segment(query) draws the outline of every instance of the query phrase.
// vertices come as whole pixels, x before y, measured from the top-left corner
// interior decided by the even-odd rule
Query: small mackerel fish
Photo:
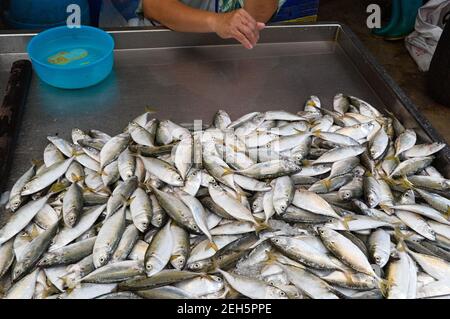
[[[447,145],[423,141],[413,128],[407,128],[391,113],[384,114],[360,98],[339,94],[334,97],[331,109],[324,109],[318,96],[311,96],[297,113],[278,110],[249,113],[233,120],[224,109],[216,112],[210,125],[194,132],[188,126],[154,118],[152,112],[145,113],[132,120],[122,133],[114,136],[94,129],[85,131],[74,127],[68,139],[50,136],[41,161],[35,161],[14,184],[9,194],[4,221],[0,229],[0,297],[11,299],[195,299],[253,298],[258,299],[313,299],[450,298],[450,180],[436,167],[435,159]]]

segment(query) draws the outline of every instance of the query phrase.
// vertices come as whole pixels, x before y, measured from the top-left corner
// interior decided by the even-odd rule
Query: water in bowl
[[[99,60],[103,55],[102,50],[97,47],[91,46],[85,46],[81,47],[77,46],[68,47],[48,52],[46,59],[43,59],[43,62],[49,65],[63,67],[77,67],[87,65]]]

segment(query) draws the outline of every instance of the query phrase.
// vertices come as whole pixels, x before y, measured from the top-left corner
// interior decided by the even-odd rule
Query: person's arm
[[[269,21],[276,12],[278,7],[279,0],[263,0],[265,1],[257,0],[245,0],[244,8],[256,21],[265,23]]]
[[[228,13],[216,13],[192,8],[182,3],[178,0],[144,0],[143,5],[144,13],[147,18],[155,20],[172,30],[184,32],[214,32],[223,38],[234,38],[240,42],[248,49],[253,48],[259,39],[259,32],[265,25],[261,23],[257,23],[253,17],[243,9],[238,10]]]

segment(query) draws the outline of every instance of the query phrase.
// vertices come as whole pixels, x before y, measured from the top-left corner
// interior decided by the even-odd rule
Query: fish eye
[[[182,181],[183,180],[180,175],[179,177],[178,175],[177,179],[178,181]]]
[[[150,264],[147,264],[146,267],[147,270],[152,270],[153,268],[154,267]]]
[[[279,295],[284,297],[286,294],[285,292],[281,291],[280,290]]]
[[[99,260],[101,264],[102,262],[102,265],[105,261],[105,258],[103,257],[102,256]]]

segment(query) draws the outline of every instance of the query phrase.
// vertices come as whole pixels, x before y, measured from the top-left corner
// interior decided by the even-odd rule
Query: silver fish
[[[125,207],[116,213],[107,219],[106,219],[101,228],[96,239],[93,249],[93,256],[94,266],[97,268],[104,266],[111,258],[116,248],[119,243],[125,229]]]
[[[150,277],[164,269],[169,262],[172,252],[173,242],[173,238],[171,230],[171,223],[169,220],[166,224],[153,238],[149,246],[145,255],[145,271],[148,277]]]
[[[131,138],[129,133],[122,133],[110,139],[103,147],[100,153],[100,167],[103,168],[117,159],[121,153],[125,150],[129,143]]]
[[[20,206],[22,204],[23,200],[21,193],[23,189],[23,188],[32,178],[35,174],[36,170],[36,166],[32,164],[31,168],[26,171],[15,183],[12,188],[10,192],[8,204],[8,208],[13,212],[17,210]]]

